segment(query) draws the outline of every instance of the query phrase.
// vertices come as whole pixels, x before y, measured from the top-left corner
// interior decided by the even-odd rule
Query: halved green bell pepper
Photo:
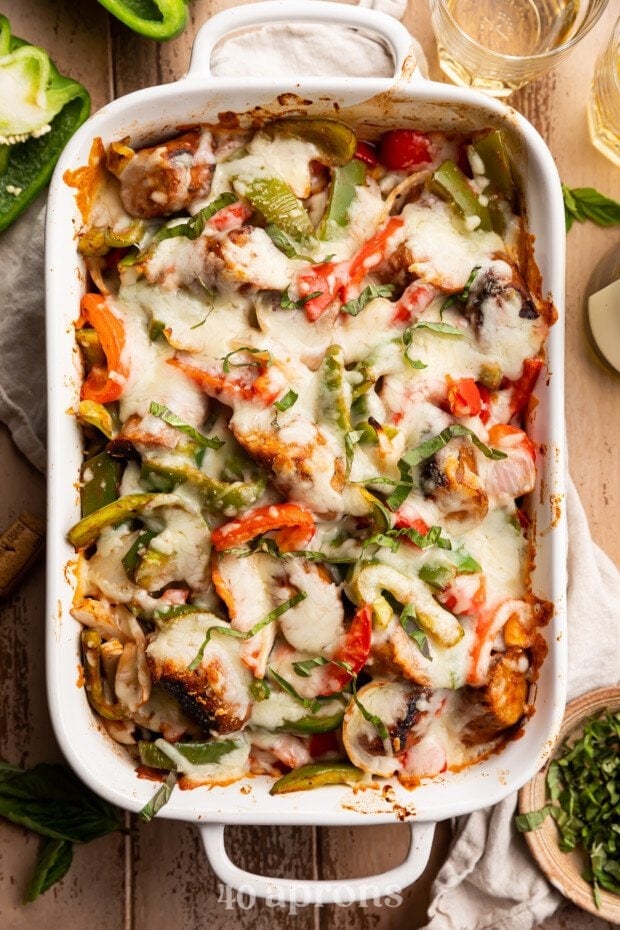
[[[283,776],[274,783],[270,790],[270,794],[274,795],[296,791],[309,790],[331,784],[341,784],[350,785],[358,783],[365,779],[366,775],[363,771],[346,762],[337,761],[319,763],[307,765],[294,769]]]
[[[186,0],[98,0],[104,7],[125,25],[140,35],[160,41],[168,40],[177,36],[183,31],[187,23],[188,13]]]
[[[60,74],[45,51],[11,34],[10,24],[6,16],[0,14],[0,231],[8,227],[26,208],[48,182],[60,154],[68,140],[90,114],[90,95],[81,84]]]

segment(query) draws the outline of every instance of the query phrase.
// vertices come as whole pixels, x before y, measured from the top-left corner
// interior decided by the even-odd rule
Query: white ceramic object
[[[47,597],[47,668],[49,703],[55,732],[67,760],[85,783],[109,801],[138,812],[155,792],[152,781],[137,779],[130,757],[101,730],[76,682],[79,657],[78,625],[69,614],[73,592],[71,572],[66,570],[74,555],[64,535],[80,516],[76,486],[81,460],[79,430],[67,412],[79,395],[80,375],[72,323],[77,318],[85,275],[74,244],[80,221],[73,190],[63,180],[64,171],[86,164],[93,138],[99,136],[105,144],[128,135],[133,144],[143,144],[173,133],[178,126],[201,122],[217,122],[220,114],[275,115],[292,112],[339,116],[370,133],[397,126],[467,132],[486,127],[504,128],[519,175],[545,293],[551,293],[560,316],[547,341],[548,377],[540,377],[531,434],[547,448],[540,462],[538,487],[533,495],[538,546],[533,590],[555,603],[555,616],[547,631],[550,650],[536,687],[536,711],[521,738],[508,744],[502,753],[457,774],[449,773],[408,792],[394,780],[388,790],[356,792],[342,785],[272,797],[269,777],[257,777],[224,787],[176,791],[159,816],[201,824],[206,851],[213,869],[224,882],[257,896],[308,903],[351,900],[388,895],[413,882],[427,865],[435,822],[496,803],[525,784],[544,763],[559,730],[566,700],[566,549],[563,384],[564,214],[559,178],[550,153],[535,129],[514,110],[479,93],[422,79],[416,69],[408,32],[394,18],[368,9],[327,2],[304,4],[276,0],[226,10],[205,24],[196,37],[189,73],[177,83],[141,90],[102,107],[72,138],[57,166],[48,201],[46,258],[49,431],[49,487]],[[231,863],[224,848],[223,833],[225,824],[367,825],[410,820],[412,833],[410,851],[401,866],[379,876],[339,882],[299,881],[251,875]],[[378,34],[392,52],[395,63],[395,78],[218,78],[210,75],[210,55],[217,41],[236,29],[278,21],[342,24]]]

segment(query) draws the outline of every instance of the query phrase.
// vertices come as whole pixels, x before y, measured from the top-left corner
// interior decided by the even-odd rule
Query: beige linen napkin
[[[495,807],[460,818],[451,852],[433,887],[427,930],[528,930],[554,911],[560,899],[538,870],[512,823],[516,800],[514,796]],[[45,370],[43,350],[43,207],[38,202],[0,239],[0,262],[4,285],[0,298],[0,417],[8,426],[18,447],[37,469],[44,470],[45,426]],[[571,485],[568,503],[570,546],[569,561],[570,697],[617,680],[620,667],[620,625],[613,608],[620,600],[620,575],[607,557],[593,544],[578,495]],[[240,61],[246,74],[335,74],[389,76],[393,73],[392,61],[381,43],[371,36],[341,27],[275,25],[234,36],[216,48],[212,61],[213,72],[221,76],[239,73]],[[399,17],[405,12],[406,0],[363,0],[362,5],[371,6]],[[417,62],[424,72],[427,66],[421,52]]]

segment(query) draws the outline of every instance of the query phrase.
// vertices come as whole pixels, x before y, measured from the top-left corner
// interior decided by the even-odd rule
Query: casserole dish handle
[[[248,872],[233,863],[226,852],[224,840],[224,824],[204,824],[199,827],[208,860],[215,873],[222,881],[250,899],[263,898],[275,903],[287,903],[299,905],[348,904],[382,898],[395,894],[415,881],[423,872],[429,859],[435,827],[435,823],[410,823],[410,845],[404,861],[399,865],[383,873],[359,878],[336,880],[290,879],[269,877]]]
[[[416,64],[416,57],[411,35],[403,25],[391,15],[369,8],[324,0],[320,2],[292,3],[288,0],[266,0],[262,2],[232,7],[213,16],[198,31],[193,46],[189,70],[186,79],[204,78],[217,79],[212,73],[210,65],[212,53],[217,43],[235,31],[275,23],[311,23],[325,25],[337,24],[363,30],[381,37],[391,52],[395,68],[395,78],[405,74],[408,80],[421,76]]]

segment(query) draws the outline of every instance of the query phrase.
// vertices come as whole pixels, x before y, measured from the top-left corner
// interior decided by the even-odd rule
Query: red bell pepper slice
[[[383,260],[388,240],[404,222],[401,217],[391,217],[383,228],[363,244],[350,261],[321,263],[302,273],[297,280],[298,289],[301,296],[317,293],[316,297],[306,301],[304,307],[308,321],[313,322],[320,318],[330,304],[335,300],[339,300],[341,304],[357,294],[349,294],[349,288],[357,292],[367,274]]]
[[[96,331],[107,361],[107,370],[98,365],[93,366],[82,386],[80,398],[104,404],[117,400],[123,393],[129,372],[121,358],[125,343],[125,335],[122,321],[108,305],[104,296],[100,294],[91,293],[83,296],[81,303],[81,312],[78,327],[83,326],[84,322],[89,323]]]
[[[448,406],[451,413],[456,417],[476,416],[480,413],[482,401],[481,395],[477,385],[473,378],[464,378],[453,381],[450,381],[448,388]]]
[[[291,551],[305,548],[313,537],[315,529],[314,517],[311,511],[300,505],[287,503],[269,505],[250,510],[240,517],[224,524],[212,532],[212,543],[215,549],[219,551],[240,546],[258,536],[270,531],[275,531],[275,537],[281,551]]]
[[[370,653],[372,633],[372,605],[364,604],[356,611],[350,626],[341,643],[336,650],[331,662],[320,669],[319,688],[316,695],[323,696],[328,696],[342,691],[366,664]],[[343,665],[335,665],[336,661]]]
[[[214,214],[208,222],[208,225],[219,231],[227,231],[242,226],[251,216],[253,211],[248,205],[241,201],[238,201],[223,208]]]
[[[362,140],[358,141],[354,157],[355,158],[363,162],[371,168],[379,165],[379,160],[376,148],[371,144],[365,141]]]
[[[542,359],[538,358],[529,358],[524,361],[521,377],[513,382],[509,382],[512,387],[512,393],[510,401],[510,411],[512,417],[518,414],[526,407],[539,375],[542,365]]]
[[[382,164],[390,170],[403,171],[410,171],[431,162],[432,158],[430,141],[427,135],[421,132],[407,129],[396,129],[383,133],[380,144],[380,159]]]

